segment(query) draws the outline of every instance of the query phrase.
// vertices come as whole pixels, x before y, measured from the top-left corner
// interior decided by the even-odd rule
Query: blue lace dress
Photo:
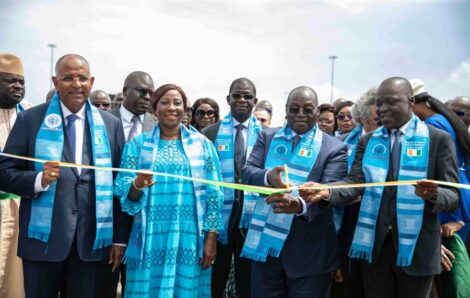
[[[196,199],[192,182],[169,177],[156,176],[156,184],[151,187],[151,196],[147,205],[146,228],[142,263],[135,260],[126,259],[127,273],[125,293],[125,297],[210,297],[210,290],[211,268],[203,270],[199,263],[198,250],[197,246],[198,238]],[[157,156],[153,171],[186,176],[191,176],[191,169],[189,161],[185,154],[181,140],[160,140]],[[218,188],[208,187],[208,199],[204,216],[204,231],[219,230],[222,225],[220,218],[220,210],[222,202],[222,194]],[[126,197],[135,174],[121,173],[117,176],[115,194],[120,197],[123,210],[133,216],[144,207],[140,201],[131,201]],[[142,137],[138,137],[126,146],[123,155],[122,168],[136,168],[139,159]],[[206,158],[206,170],[217,178],[218,163],[214,163],[210,154]],[[129,246],[136,245],[137,241],[131,238],[136,237],[134,224]]]

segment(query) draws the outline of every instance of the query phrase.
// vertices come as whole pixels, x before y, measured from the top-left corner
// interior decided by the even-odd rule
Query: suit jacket
[[[238,227],[242,212],[243,206],[244,195],[243,191],[238,190],[234,190],[234,194],[235,198],[232,207],[232,211],[230,216],[227,234],[230,236],[234,229]],[[218,122],[211,125],[201,130],[202,135],[203,134],[210,140],[211,140],[214,144],[221,124],[220,120]],[[235,182],[240,183],[241,181],[241,177],[235,172]]]
[[[94,170],[82,169],[80,176],[75,168],[61,168],[56,190],[53,212],[50,237],[47,243],[28,237],[28,226],[30,221],[32,201],[38,196],[34,192],[34,185],[37,174],[34,163],[17,159],[0,158],[0,188],[4,190],[21,196],[19,227],[20,225],[19,237],[18,256],[26,260],[39,261],[63,261],[69,254],[74,238],[76,238],[78,254],[83,261],[97,261],[106,260],[109,249],[105,248],[94,251],[92,249],[96,233],[95,192]],[[47,110],[49,104],[45,103],[19,114],[6,145],[5,152],[22,156],[34,157],[36,137]],[[122,149],[124,144],[124,134],[118,119],[106,112],[100,111],[105,124],[110,144],[113,167],[119,167]],[[120,211],[120,205],[118,200],[114,198],[113,207],[113,243],[127,243],[131,227],[129,223],[122,222],[123,215]],[[92,149],[88,118],[84,130],[83,164],[92,164]],[[74,162],[73,154],[69,145],[65,140],[61,161]]]
[[[318,204],[309,204],[307,216],[295,216],[288,236],[280,255],[282,263],[288,277],[297,278],[321,274],[333,271],[337,268],[339,255],[338,250],[336,233],[331,209],[320,209]],[[329,183],[339,180],[347,174],[347,147],[335,138],[322,132],[323,138],[320,152],[307,180],[323,183]],[[275,134],[280,128],[268,128],[261,132],[250,156],[242,173],[242,182],[246,184],[264,186],[264,180],[267,171],[264,167],[271,142]]]
[[[460,194],[457,188],[439,186],[437,200],[433,203],[426,201],[423,213],[423,224],[416,245],[411,266],[401,268],[408,274],[414,276],[427,276],[439,274],[441,270],[440,261],[440,246],[441,242],[440,225],[437,212],[454,210],[458,206]],[[458,182],[457,164],[454,144],[448,134],[429,125],[430,148],[427,178],[451,182]],[[398,238],[396,204],[396,187],[384,187],[376,228],[376,233],[373,254],[373,260],[377,257],[388,231],[388,226],[392,224],[392,234],[396,251],[398,251]],[[369,133],[361,138],[356,149],[355,160],[348,176],[337,184],[344,184],[365,183],[362,162],[365,148],[373,133]],[[345,189],[335,189],[331,190],[330,206],[343,205],[352,200],[363,193],[364,188],[349,188]],[[386,181],[394,181],[393,174],[390,166]]]
[[[145,113],[144,118],[144,120],[142,124],[142,132],[148,132],[152,130],[155,125],[156,125],[157,121],[155,121],[153,115],[149,113]],[[108,111],[112,114],[119,118],[122,127],[122,121],[120,111],[119,112],[120,106]]]

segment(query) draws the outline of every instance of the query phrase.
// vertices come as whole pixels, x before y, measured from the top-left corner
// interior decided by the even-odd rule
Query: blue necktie
[[[400,165],[401,151],[401,134],[402,134],[400,130],[397,130],[394,132],[395,140],[393,144],[391,153],[392,157],[392,164],[394,179],[397,180]]]
[[[76,114],[72,114],[66,117],[68,121],[66,128],[67,130],[67,136],[70,147],[71,150],[73,155],[74,161],[76,160],[75,152],[76,148],[76,120],[80,118],[76,115]]]

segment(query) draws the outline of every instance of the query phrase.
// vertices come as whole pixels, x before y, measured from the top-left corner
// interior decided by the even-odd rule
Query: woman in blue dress
[[[115,182],[115,195],[120,198],[122,210],[134,217],[132,230],[125,256],[125,262],[127,266],[125,297],[210,297],[211,266],[215,259],[217,235],[222,226],[220,212],[223,199],[223,195],[219,187],[168,176],[119,172]],[[213,144],[191,127],[187,128],[181,123],[186,107],[187,99],[180,87],[168,83],[157,89],[152,97],[152,106],[159,121],[152,132],[145,133],[135,138],[125,146],[121,167],[128,169],[143,169],[161,173],[221,181],[219,161]]]

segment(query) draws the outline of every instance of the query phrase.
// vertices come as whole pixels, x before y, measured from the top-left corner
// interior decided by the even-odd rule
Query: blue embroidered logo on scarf
[[[307,181],[309,175],[315,163],[321,148],[322,140],[322,133],[316,124],[315,127],[305,134],[297,146],[294,152],[291,153],[292,143],[292,131],[287,125],[280,129],[274,136],[271,143],[266,160],[265,169],[271,169],[277,166],[287,164],[289,181],[295,185],[302,184]],[[265,262],[268,255],[278,258],[289,233],[294,216],[293,214],[277,214],[272,211],[272,207],[264,202],[264,197],[260,197],[257,202],[255,210],[249,228],[246,240],[242,251],[241,256],[257,261]],[[299,195],[297,190],[290,194],[295,197]]]
[[[220,161],[223,181],[233,183],[235,182],[234,164],[234,155],[233,132],[234,131],[231,114],[230,113],[222,119],[218,133],[215,141],[215,145]],[[226,244],[228,240],[227,231],[235,195],[234,189],[224,188],[224,202],[222,208],[222,219],[224,223],[224,230],[219,232],[219,242]],[[243,208],[239,226],[241,228],[248,228],[257,201],[259,196],[257,194],[249,192],[244,192]],[[257,139],[259,133],[261,132],[262,128],[255,116],[251,116],[249,122],[246,145],[246,157],[249,157]]]
[[[190,163],[191,171],[192,178],[206,179],[206,170],[204,156],[204,143],[209,141],[205,137],[198,132],[192,125],[188,128],[181,124],[180,126],[182,143],[184,151]],[[143,209],[134,216],[134,226],[133,230],[138,232],[136,239],[141,242],[128,247],[125,254],[125,263],[129,258],[140,263],[144,260],[144,251],[147,227],[146,227],[150,196],[153,195],[151,189],[159,185],[155,185],[150,188],[144,188],[142,197],[141,197]],[[160,126],[156,125],[152,132],[144,134],[145,138],[140,152],[139,163],[137,169],[153,171],[154,164],[157,159],[160,136]],[[198,238],[198,256],[202,258],[204,235],[203,229],[204,219],[204,211],[206,207],[206,185],[197,181],[193,181],[193,185],[195,193],[197,214]]]
[[[95,170],[96,226],[96,235],[93,248],[95,250],[108,246],[112,243],[113,229],[113,179],[112,172],[107,171]],[[35,158],[49,160],[61,160],[64,142],[64,136],[62,114],[58,93],[56,92],[49,106],[44,119],[37,136],[35,146]],[[53,182],[49,186],[48,190],[40,194],[38,198],[32,200],[31,215],[28,231],[28,237],[37,239],[44,242],[48,242],[50,236],[55,195],[57,182]],[[91,138],[93,142],[92,146],[93,164],[97,166],[108,167],[112,167],[110,147],[105,125],[98,109],[87,100],[86,103],[86,115],[89,122],[90,132]],[[35,163],[35,168],[39,173],[43,168],[43,163]],[[98,136],[102,142],[95,142]]]
[[[396,262],[397,266],[410,266],[418,236],[422,226],[424,203],[423,199],[417,196],[412,185],[397,186],[397,214],[399,239],[398,244],[398,254]],[[427,126],[414,115],[406,131],[402,145],[399,174],[398,180],[413,180],[426,179],[429,156],[429,131]],[[359,216],[349,256],[353,258],[365,259],[372,263],[372,254],[375,238],[376,223],[384,187],[380,186],[366,187],[363,196]],[[363,160],[363,169],[366,183],[375,182],[385,182],[390,164],[390,139],[387,129],[383,127],[374,132],[366,148]]]
[[[348,173],[350,172],[354,159],[357,144],[361,136],[362,130],[362,126],[358,124],[355,129],[351,131],[344,141],[348,148]],[[341,227],[343,218],[344,211],[344,207],[333,207],[333,216],[335,226],[337,233]]]

